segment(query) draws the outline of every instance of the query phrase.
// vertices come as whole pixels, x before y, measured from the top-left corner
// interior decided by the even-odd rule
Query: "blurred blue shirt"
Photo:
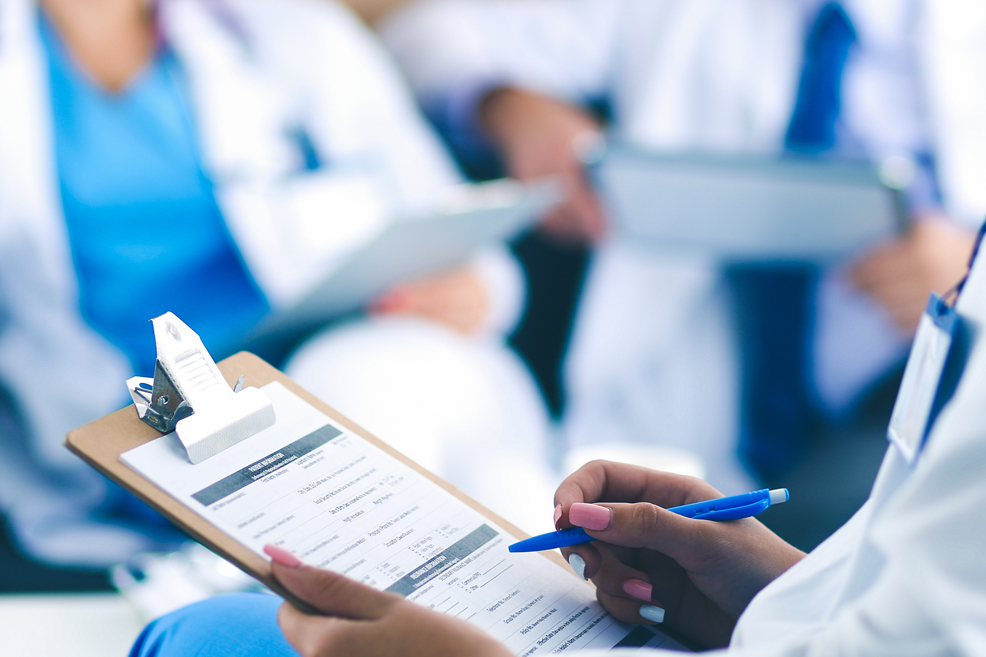
[[[89,325],[128,355],[137,374],[151,376],[156,355],[150,319],[170,310],[194,329],[214,356],[220,359],[236,348],[238,339],[268,311],[269,305],[245,267],[222,218],[209,180],[203,174],[188,93],[179,63],[165,47],[120,93],[108,92],[86,75],[71,58],[51,24],[42,17],[40,28],[49,63],[54,126],[54,145],[63,209],[80,292],[81,311]]]

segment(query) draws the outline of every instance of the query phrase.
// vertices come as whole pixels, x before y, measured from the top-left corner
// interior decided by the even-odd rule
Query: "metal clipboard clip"
[[[196,464],[275,424],[274,409],[268,397],[256,387],[243,388],[244,377],[240,377],[234,389],[229,387],[198,335],[172,313],[168,312],[152,320],[157,350],[154,378],[134,376],[126,381],[139,417],[142,421],[162,433],[176,432],[192,464]]]

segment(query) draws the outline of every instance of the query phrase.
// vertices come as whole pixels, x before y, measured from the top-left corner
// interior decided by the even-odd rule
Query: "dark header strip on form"
[[[341,431],[330,425],[325,425],[306,436],[224,478],[191,496],[205,506],[209,506],[283,467],[325,444],[337,436],[341,435]]]
[[[433,578],[465,558],[497,536],[497,532],[488,525],[484,524],[414,570],[385,590],[406,597]]]

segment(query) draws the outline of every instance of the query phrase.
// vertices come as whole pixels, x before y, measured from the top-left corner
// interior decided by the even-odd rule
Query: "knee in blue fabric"
[[[233,657],[244,657],[254,655],[269,657],[298,657],[298,653],[285,640],[277,624],[277,610],[282,600],[272,595],[255,593],[220,596],[192,604],[153,621],[141,633],[130,652],[130,657]]]

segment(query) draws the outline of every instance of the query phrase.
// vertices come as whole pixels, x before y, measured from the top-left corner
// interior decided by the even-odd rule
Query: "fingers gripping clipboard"
[[[277,419],[273,425],[193,465],[174,432],[163,435],[128,407],[68,433],[66,446],[103,474],[135,495],[194,538],[306,612],[316,611],[284,590],[273,577],[261,545],[272,542],[293,552],[310,565],[326,568],[477,624],[519,654],[546,654],[563,646],[683,646],[662,632],[619,622],[601,608],[591,587],[576,576],[558,554],[511,555],[506,546],[527,535],[449,484],[404,456],[308,392],[256,356],[243,351],[217,364],[225,386],[254,387],[270,399]]]

